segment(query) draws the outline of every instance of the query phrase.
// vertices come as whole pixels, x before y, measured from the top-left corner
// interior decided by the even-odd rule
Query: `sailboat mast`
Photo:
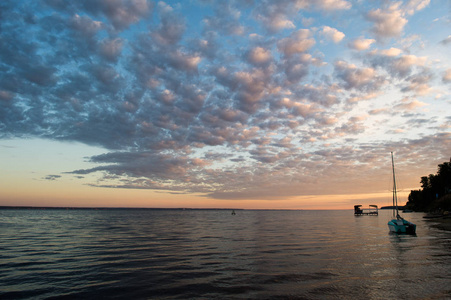
[[[393,152],[391,152],[392,163],[393,179],[393,205],[395,206],[396,210],[396,216],[397,218],[399,214],[398,210],[397,197],[397,190],[396,185],[395,174],[394,163]],[[395,210],[393,210],[394,218],[395,216]]]

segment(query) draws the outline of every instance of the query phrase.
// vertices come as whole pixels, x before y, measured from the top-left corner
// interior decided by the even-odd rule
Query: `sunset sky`
[[[319,209],[351,208],[355,204],[390,205],[392,184],[390,151],[394,152],[402,205],[411,189],[420,189],[420,177],[437,172],[437,165],[451,159],[451,2],[447,0],[376,1],[346,0],[215,1],[210,0],[162,1],[131,0],[29,1],[6,0],[0,4],[0,205],[64,206]]]

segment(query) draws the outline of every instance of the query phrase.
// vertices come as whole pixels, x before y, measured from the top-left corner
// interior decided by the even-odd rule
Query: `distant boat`
[[[233,210],[231,214],[234,215],[236,215],[235,210]]]
[[[398,233],[415,234],[416,230],[416,225],[402,218],[399,214],[397,199],[396,181],[395,176],[394,160],[393,156],[393,152],[391,152],[392,163],[393,177],[393,219],[388,222],[388,226],[390,230],[390,232]]]

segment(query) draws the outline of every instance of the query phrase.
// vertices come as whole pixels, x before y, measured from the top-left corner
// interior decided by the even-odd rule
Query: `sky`
[[[111,207],[259,208],[266,209],[345,209],[357,204],[391,205],[392,181],[390,152],[394,152],[397,180],[401,205],[406,201],[410,190],[419,189],[421,176],[437,173],[437,165],[451,159],[451,2],[447,0],[366,1],[346,0],[215,1],[210,0],[162,1],[130,0],[41,0],[31,1],[5,0],[0,5],[0,205]]]

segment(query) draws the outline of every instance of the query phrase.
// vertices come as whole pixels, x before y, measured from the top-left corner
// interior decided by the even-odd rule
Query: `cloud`
[[[201,61],[201,57],[196,55],[192,55],[178,51],[169,54],[170,61],[169,59],[169,61],[173,67],[182,70],[188,71],[192,71],[197,70],[197,66]]]
[[[116,39],[105,39],[100,43],[99,50],[101,55],[106,59],[110,61],[116,61],[120,55],[124,44],[123,40],[119,38],[114,38]]]
[[[291,19],[304,5],[297,6],[295,2],[283,0],[278,2],[268,1],[259,1],[257,7],[253,13],[253,17],[262,24],[262,25],[267,31],[272,33],[277,32],[284,29],[292,29],[296,28],[296,27]]]
[[[221,67],[213,71],[218,83],[222,84],[226,88],[232,96],[237,109],[247,113],[253,113],[263,104],[261,103],[266,92],[269,87],[270,75],[272,75],[265,70],[256,69],[245,71],[239,71],[233,72],[225,67]]]
[[[98,31],[102,29],[102,23],[98,21],[95,21],[90,18],[86,16],[80,16],[76,13],[72,18],[71,23],[74,29],[82,34],[87,37],[93,37]]]
[[[83,2],[79,5],[85,5],[86,9],[95,13],[101,13],[106,16],[117,30],[123,30],[127,28],[132,24],[136,23],[142,18],[147,16],[152,11],[152,7],[151,2],[144,0],[140,0],[126,1],[122,0],[116,1],[99,0],[101,1],[91,1],[83,3]]]
[[[47,176],[43,178],[43,179],[51,181],[53,181],[62,177],[59,175],[47,175]]]
[[[432,112],[447,110],[447,101],[429,101],[433,91],[444,91],[451,80],[446,60],[437,64],[414,47],[426,36],[414,36],[406,24],[411,15],[427,5],[427,1],[412,1],[377,8],[362,1],[323,0],[281,1],[232,1],[170,2],[93,0],[68,2],[54,1],[32,2],[19,6],[13,1],[2,5],[0,48],[0,138],[36,137],[64,141],[75,141],[104,148],[106,154],[90,157],[91,167],[68,172],[77,176],[91,173],[84,180],[95,177],[89,184],[102,187],[154,189],[183,193],[197,193],[223,199],[272,199],[327,192],[351,191],[361,174],[368,174],[369,181],[376,182],[380,175],[377,169],[386,150],[396,145],[407,156],[416,145],[420,161],[425,162],[432,141],[437,155],[449,152],[449,142],[441,140],[449,129],[438,126],[450,121],[439,115],[431,127],[419,121],[431,119]],[[405,29],[411,33],[398,41],[385,40],[384,49],[376,49],[380,39],[402,36]],[[398,135],[390,141],[386,136],[388,128]],[[349,39],[348,47],[363,52],[351,51],[341,44]],[[406,124],[414,124],[418,130],[409,131]],[[59,175],[49,175],[46,180],[57,179]],[[316,38],[331,42],[318,44]],[[354,24],[363,24],[356,33]],[[443,74],[441,81],[432,74]],[[400,103],[392,99],[406,99]]]
[[[250,63],[251,63],[258,66],[259,65],[265,65],[271,61],[272,59],[271,51],[266,49],[262,47],[256,47],[248,51],[248,52],[246,56]]]
[[[294,94],[301,99],[308,99],[310,102],[321,105],[321,106],[330,108],[335,104],[339,103],[339,99],[340,91],[339,87],[336,85],[328,85],[326,84],[322,85],[318,85],[304,84],[306,85],[299,86],[294,90]]]
[[[389,57],[396,56],[397,56],[402,53],[402,50],[397,48],[393,48],[381,50],[379,51],[382,55],[387,56],[391,56]]]
[[[309,63],[305,61],[300,61],[297,59],[287,59],[284,63],[282,67],[285,74],[287,80],[289,84],[295,84],[297,83],[307,76],[309,71]]]
[[[219,36],[216,32],[211,32],[211,31],[207,33],[202,37],[197,39],[193,39],[192,44],[192,48],[195,52],[208,59],[213,60],[218,56],[219,48],[219,44],[218,40]]]
[[[427,69],[428,57],[423,56],[419,57],[415,55],[411,54],[403,55],[395,55],[400,51],[390,48],[392,49],[386,50],[377,51],[370,53],[369,59],[373,67],[382,67],[390,73],[391,77],[406,78],[410,75],[416,71],[421,72]]]
[[[404,4],[404,8],[403,8],[406,13],[410,15],[414,14],[417,11],[419,11],[425,8],[429,5],[430,1],[431,0],[409,0]]]
[[[392,37],[396,37],[400,35],[408,21],[404,16],[403,12],[400,8],[400,3],[399,2],[391,4],[388,8],[383,9],[379,8],[371,11],[367,14],[367,18],[374,23],[372,30],[379,38]]]
[[[341,32],[334,28],[332,28],[328,26],[323,26],[321,30],[321,34],[328,39],[333,41],[335,43],[339,43],[345,36],[346,35],[342,32]]]
[[[220,2],[217,6],[214,7],[214,16],[210,16],[206,17],[203,21],[208,31],[209,30],[214,30],[227,35],[243,35],[245,31],[245,27],[240,24],[241,12],[235,8],[227,2]]]
[[[295,29],[296,27],[294,21],[298,13],[303,10],[313,10],[328,13],[333,11],[348,10],[353,6],[348,1],[340,0],[304,0],[298,1],[284,0],[275,2],[273,1],[262,0],[257,2],[257,7],[254,12],[254,18],[259,21],[269,32],[274,33],[286,29]],[[311,19],[305,19],[305,25],[308,24],[312,21],[306,21]],[[339,39],[339,33],[335,38]]]
[[[389,113],[389,109],[385,108],[380,108],[378,109],[374,109],[369,111],[368,113],[371,115],[375,115]]]
[[[451,68],[450,68],[448,69],[447,69],[443,75],[442,80],[442,81],[446,83],[450,83],[451,81]],[[0,96],[1,98],[1,93]]]
[[[143,18],[149,16],[153,9],[152,2],[145,0],[135,0],[131,1],[121,0],[114,1],[102,0],[97,0],[93,1],[77,1],[69,4],[61,1],[45,1],[45,4],[56,10],[68,13],[79,11],[87,12],[96,17],[105,17],[112,25],[115,30],[120,31],[127,29],[130,26],[138,22]]]
[[[372,92],[374,93],[365,93],[362,95],[353,95],[349,98],[348,98],[347,102],[353,104],[351,103],[356,103],[362,101],[373,99],[381,95],[379,94],[381,93],[376,93]]]
[[[253,112],[257,109],[259,102],[262,98],[266,89],[267,77],[268,74],[259,70],[256,70],[251,72],[245,72],[241,71],[234,74],[235,79],[239,86],[237,91],[236,98],[238,101],[239,108],[247,112]]]
[[[13,94],[7,91],[1,90],[0,93],[0,100],[4,101],[8,101],[12,99],[13,99]]]
[[[150,34],[154,41],[161,46],[170,46],[175,44],[180,41],[186,29],[186,26],[183,18],[174,12],[172,8],[163,2],[159,2],[159,9],[161,12],[160,16],[161,22],[155,31],[154,29]]]
[[[427,104],[414,99],[415,100],[412,100],[408,98],[404,98],[401,103],[395,106],[395,108],[397,108],[408,111],[411,111],[423,106],[427,105]]]
[[[295,28],[295,26],[292,21],[288,20],[286,15],[285,15],[281,13],[274,13],[273,15],[269,16],[259,16],[258,19],[260,19],[269,32],[274,32],[279,31],[283,29],[291,29]]]
[[[348,46],[353,49],[355,50],[359,50],[360,51],[369,49],[370,47],[375,41],[374,39],[368,39],[358,38],[360,39],[356,39],[348,43]]]
[[[449,35],[449,36],[440,42],[440,43],[444,45],[449,45],[447,44],[451,43],[451,35]]]
[[[351,8],[352,6],[350,2],[343,0],[318,0],[320,1],[311,0],[310,3],[316,7],[323,10],[327,11],[342,10],[346,10]]]
[[[409,83],[406,87],[401,90],[406,92],[410,91],[414,91],[417,95],[422,96],[423,96],[431,92],[431,88],[429,84],[432,79],[432,75],[425,72],[411,76],[407,79]]]
[[[374,9],[367,13],[366,18],[374,23],[372,30],[376,35],[380,39],[397,37],[400,36],[403,31],[405,26],[408,22],[407,17],[414,14],[414,13],[423,9],[429,5],[430,0],[409,0],[404,3],[398,2],[389,3],[387,7]]]
[[[428,58],[424,57],[418,57],[414,55],[404,55],[394,60],[393,69],[397,71],[398,73],[403,74],[408,74],[411,69],[415,66],[424,66]]]
[[[315,45],[315,40],[311,36],[311,32],[307,29],[300,29],[294,32],[288,37],[284,38],[279,41],[277,45],[280,52],[287,56],[290,56],[296,54],[305,52]]]
[[[337,61],[334,65],[335,71],[337,75],[344,83],[344,87],[347,89],[356,89],[360,90],[373,91],[379,89],[385,82],[383,76],[378,75],[376,70],[372,68],[359,68],[353,64],[349,64],[344,61]]]
[[[313,104],[305,103],[300,102],[302,101],[291,101],[293,100],[286,98],[284,98],[279,100],[276,104],[278,106],[283,107],[287,109],[289,109],[290,113],[295,114],[293,115],[301,116],[305,119],[312,117],[318,112],[320,111],[319,107]]]

